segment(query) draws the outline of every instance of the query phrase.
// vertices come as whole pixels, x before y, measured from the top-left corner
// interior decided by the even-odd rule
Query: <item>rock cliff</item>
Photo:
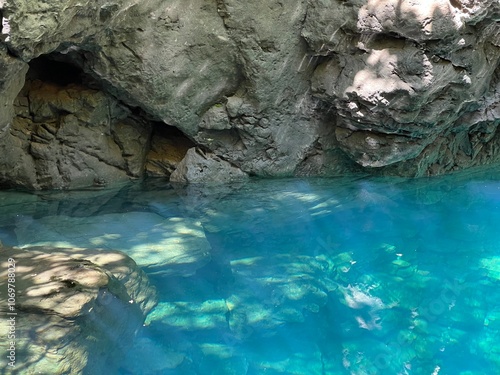
[[[241,171],[234,176],[336,175],[361,170],[371,173],[416,176],[438,174],[499,160],[499,113],[500,5],[495,0],[433,0],[426,2],[391,0],[257,0],[250,4],[229,0],[144,0],[53,0],[46,2],[27,0],[1,0],[0,9],[2,20],[0,51],[1,112],[0,117],[0,183],[31,188],[68,188],[108,183],[149,174],[169,176],[191,148],[196,147],[199,155],[211,155],[204,181],[220,179],[221,162]],[[190,182],[191,173],[177,171],[175,179]],[[181,163],[185,172],[194,153]]]

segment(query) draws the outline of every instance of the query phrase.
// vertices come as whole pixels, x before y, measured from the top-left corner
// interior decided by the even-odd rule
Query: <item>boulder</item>
[[[0,334],[10,340],[3,340],[0,346],[4,352],[14,352],[14,358],[1,357],[0,363],[6,374],[35,373],[93,374],[102,372],[117,373],[119,359],[131,344],[137,329],[142,325],[145,315],[156,305],[156,291],[132,259],[118,251],[101,252],[87,249],[42,247],[19,249],[1,246],[2,257],[0,277],[0,288],[7,291],[7,285],[15,291],[8,297],[4,293],[0,298],[2,315],[9,317],[13,324],[0,326]]]
[[[170,177],[170,181],[176,183],[224,183],[243,180],[249,177],[248,175],[228,162],[219,158],[215,155],[210,153],[204,153],[195,147],[188,150],[186,155],[178,165]]]

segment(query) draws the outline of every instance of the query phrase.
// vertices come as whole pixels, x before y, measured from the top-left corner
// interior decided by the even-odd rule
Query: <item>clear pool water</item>
[[[450,176],[420,180],[355,177],[327,179],[254,180],[233,186],[173,188],[161,180],[148,180],[112,190],[26,194],[9,192],[0,195],[0,240],[5,244],[23,246],[38,244],[114,248],[128,252],[144,268],[160,293],[160,302],[147,318],[123,364],[119,374],[429,374],[500,374],[500,169],[491,168]]]

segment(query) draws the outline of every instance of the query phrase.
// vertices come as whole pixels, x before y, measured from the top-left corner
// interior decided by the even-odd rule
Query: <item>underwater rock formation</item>
[[[143,269],[149,274],[174,275],[190,275],[210,261],[210,245],[200,222],[191,218],[175,217],[165,218],[158,214],[149,212],[130,212],[126,213],[113,213],[90,217],[75,217],[58,214],[53,216],[48,216],[38,221],[27,219],[17,221],[15,231],[18,243],[21,247],[44,246],[94,248],[107,250],[119,249],[132,258]],[[63,221],[67,230],[63,235],[58,229]]]
[[[2,257],[2,270],[0,274],[0,286],[7,291],[7,279],[16,290],[13,304],[8,305],[6,295],[2,293],[0,310],[4,316],[15,319],[15,330],[7,332],[7,325],[1,325],[0,332],[4,338],[11,332],[15,336],[12,340],[3,340],[0,346],[5,354],[11,341],[15,342],[15,363],[12,373],[90,374],[102,372],[102,368],[117,369],[120,364],[115,362],[131,343],[136,331],[143,323],[145,315],[156,305],[156,290],[149,282],[143,271],[139,269],[133,260],[123,253],[114,251],[41,247],[21,249],[0,246]],[[6,357],[2,356],[0,363],[7,374],[12,367],[7,366]],[[13,267],[14,280],[6,277],[11,263]],[[11,305],[15,308],[7,310]]]
[[[424,3],[389,0],[263,1],[241,4],[233,0],[201,1],[154,0],[142,1],[54,0],[42,3],[31,0],[7,1],[0,1],[2,24],[0,48],[1,81],[0,149],[6,158],[0,162],[0,184],[35,188],[70,188],[137,177],[145,173],[170,176],[190,146],[199,146],[247,174],[260,176],[335,175],[362,170],[372,173],[416,176],[438,174],[499,160],[498,67],[500,56],[500,6],[497,1],[435,0]],[[26,91],[35,83],[29,76],[42,58],[44,77],[38,77],[45,92],[56,84],[62,92],[80,87],[81,95],[94,95],[112,108],[107,119],[85,117],[89,110],[81,100],[82,109],[54,107],[50,119],[40,117],[43,109],[26,104]],[[152,128],[176,127],[184,137],[178,150],[172,138],[151,140]],[[82,145],[60,138],[58,128],[66,128],[65,117],[72,118]],[[49,68],[61,63],[71,67],[66,71]]]

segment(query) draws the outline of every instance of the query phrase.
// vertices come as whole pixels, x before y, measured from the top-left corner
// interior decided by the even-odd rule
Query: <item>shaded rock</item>
[[[183,159],[178,165],[175,171],[170,175],[170,182],[187,183],[223,183],[248,179],[248,175],[228,162],[219,158],[215,154],[203,153],[195,148],[190,148]]]
[[[120,182],[142,175],[149,137],[151,130],[147,123],[131,116],[128,110],[111,97],[99,91],[72,84],[63,87],[55,84],[35,80],[27,83],[23,91],[16,100],[17,117],[15,118],[8,137],[4,137],[3,142],[9,149],[8,156],[3,162],[4,168],[11,163],[17,162],[17,167],[5,172],[4,181],[11,184],[40,189],[61,188],[72,188]]]
[[[47,247],[20,249],[1,247],[2,256],[1,287],[6,290],[8,264],[15,264],[15,305],[8,305],[6,296],[1,297],[2,306],[0,310],[3,314],[15,313],[15,331],[16,363],[13,369],[7,365],[5,355],[0,361],[7,373],[47,373],[94,374],[106,369],[111,372],[117,371],[119,359],[133,340],[136,331],[141,325],[145,315],[156,304],[156,291],[149,283],[145,275],[136,265],[134,261],[121,252],[102,252],[84,249],[58,249]],[[5,339],[0,345],[6,353],[8,343]],[[3,336],[7,337],[6,324],[0,328]]]
[[[324,120],[313,111],[316,102],[311,96],[309,79],[317,60],[310,55],[301,35],[302,23],[307,11],[307,3],[299,0],[292,1],[285,5],[279,1],[258,1],[251,4],[245,4],[231,0],[219,1],[218,13],[222,18],[229,37],[237,46],[241,64],[241,70],[244,80],[234,94],[218,102],[226,105],[230,126],[224,121],[217,126],[225,129],[201,129],[195,137],[196,141],[237,166],[247,173],[264,176],[288,176],[293,175],[299,164],[311,154],[315,153],[314,147],[318,137],[318,129]]]
[[[176,129],[171,127],[158,125],[156,128],[152,136],[150,149],[147,156],[145,168],[148,175],[159,177],[169,177],[184,157],[189,149],[195,146],[193,142]]]
[[[5,137],[12,122],[14,115],[14,109],[13,104],[16,97],[24,84],[25,75],[28,69],[28,65],[22,61],[9,56],[4,48],[0,47],[0,139]],[[0,148],[2,144],[0,141]]]

